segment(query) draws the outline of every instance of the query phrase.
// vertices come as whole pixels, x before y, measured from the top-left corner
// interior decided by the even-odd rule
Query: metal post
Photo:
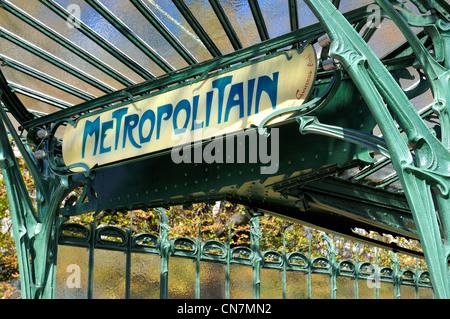
[[[438,298],[449,298],[450,288],[447,264],[450,248],[447,244],[450,234],[444,233],[445,241],[442,240],[438,218],[444,225],[445,230],[450,229],[449,204],[450,181],[448,167],[450,167],[450,152],[428,127],[390,73],[366,43],[343,16],[328,0],[305,0],[328,33],[331,40],[330,57],[338,59],[360,91],[380,128],[387,145],[393,165],[398,175],[413,215],[430,272],[435,293]],[[410,28],[387,0],[377,0],[377,3],[385,9],[394,21],[403,31]],[[448,120],[448,101],[442,96],[437,105],[444,121]],[[439,78],[430,78],[435,83],[446,82],[448,92],[449,72],[446,68]],[[408,144],[400,134],[397,124],[403,129],[408,139]],[[418,40],[408,33],[408,40],[419,46]],[[420,51],[423,61],[430,61],[430,55]],[[408,145],[413,147],[415,156],[413,157]],[[391,113],[396,117],[396,123],[393,119]]]
[[[251,248],[253,256],[252,265],[253,263],[253,279],[254,289],[253,293],[254,299],[260,299],[260,274],[263,262],[263,258],[260,251],[260,238],[263,236],[260,230],[259,215],[255,215],[250,220],[250,227]]]
[[[160,247],[161,263],[160,288],[160,299],[168,299],[168,267],[169,259],[171,248],[171,244],[168,238],[168,232],[171,230],[167,223],[167,216],[164,211],[160,207],[155,209],[159,217],[160,221],[160,239],[161,243]]]

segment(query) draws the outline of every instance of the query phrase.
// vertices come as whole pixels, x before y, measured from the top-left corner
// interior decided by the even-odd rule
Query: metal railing
[[[327,257],[310,258],[311,253],[292,252],[286,253],[286,231],[283,251],[259,251],[259,240],[261,236],[258,216],[251,218],[250,245],[234,247],[230,245],[231,225],[228,243],[212,240],[202,241],[198,238],[168,238],[169,227],[164,211],[160,211],[160,235],[145,233],[132,236],[130,230],[109,226],[95,228],[92,224],[64,223],[60,228],[56,273],[55,298],[98,298],[137,299],[141,298],[198,299],[311,299],[395,299],[406,298],[421,299],[434,298],[428,271],[410,270],[400,270],[400,264],[395,253],[391,253],[392,268],[379,266],[369,262],[360,262],[350,259],[337,261],[334,243],[325,235],[321,235],[327,247]]]

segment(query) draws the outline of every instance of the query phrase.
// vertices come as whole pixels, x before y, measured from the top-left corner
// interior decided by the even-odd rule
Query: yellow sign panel
[[[79,119],[75,126],[68,125],[64,134],[62,147],[64,161],[67,166],[83,162],[91,168],[96,165],[100,166],[165,150],[190,142],[195,142],[244,130],[253,125],[257,125],[266,117],[277,110],[302,104],[307,97],[314,81],[317,63],[314,49],[310,44],[300,53],[295,49],[268,59],[207,78],[201,81],[142,99],[138,101]],[[271,121],[272,125],[286,118],[286,115]]]

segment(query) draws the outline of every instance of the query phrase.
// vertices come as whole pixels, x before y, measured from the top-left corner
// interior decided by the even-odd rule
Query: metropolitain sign
[[[187,140],[194,142],[241,131],[258,124],[274,111],[293,106],[301,105],[307,97],[313,84],[317,67],[316,55],[313,47],[309,45],[301,51],[291,50],[267,59],[213,75],[200,81],[147,97],[107,110],[80,117],[73,126],[67,125],[63,138],[62,148],[64,161],[67,166],[83,162],[91,168],[163,151],[178,146]],[[289,115],[283,115],[267,124],[274,124],[284,119]]]

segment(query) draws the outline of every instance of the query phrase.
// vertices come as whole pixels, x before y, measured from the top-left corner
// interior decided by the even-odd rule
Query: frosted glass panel
[[[414,286],[406,285],[401,285],[400,288],[400,298],[403,299],[416,299],[416,293],[415,288]]]
[[[225,299],[226,287],[226,265],[218,263],[208,262],[202,261],[200,265],[200,299]]]
[[[260,280],[261,281],[260,288],[260,298],[263,299],[267,298],[268,299],[275,299],[282,298],[282,271],[274,269],[265,269],[261,269]]]
[[[126,279],[126,254],[123,252],[100,249],[96,249],[94,253],[93,291],[93,299],[125,299]]]
[[[300,272],[290,272],[290,271],[286,273],[286,299],[308,299],[307,288],[307,274]]]
[[[253,269],[252,267],[236,265],[230,265],[230,298],[235,299],[253,299]]]
[[[433,299],[433,290],[430,288],[420,288],[419,286],[419,299]]]
[[[395,299],[395,289],[393,284],[391,283],[380,282],[379,293],[379,299]]]
[[[312,274],[311,277],[311,298],[314,299],[329,299],[331,295],[330,279],[330,275],[316,274]]]
[[[89,256],[89,249],[80,247],[75,247],[62,245],[58,245],[58,250],[56,271],[55,294],[55,299],[86,299],[87,297],[88,286]]]
[[[131,265],[130,288],[130,298],[135,299],[160,299],[160,277],[161,259],[159,255],[133,253],[131,256]]]
[[[337,290],[336,297],[339,299],[355,299],[355,283],[354,279],[347,277],[342,276],[338,276],[337,279]]]
[[[366,279],[359,279],[358,282],[358,299],[375,299],[376,293],[375,295],[376,292],[374,287],[372,287],[372,284],[367,285],[369,281]]]
[[[196,265],[195,261],[187,258],[171,257],[169,260],[168,289],[168,298],[173,299],[188,299],[195,298]]]

